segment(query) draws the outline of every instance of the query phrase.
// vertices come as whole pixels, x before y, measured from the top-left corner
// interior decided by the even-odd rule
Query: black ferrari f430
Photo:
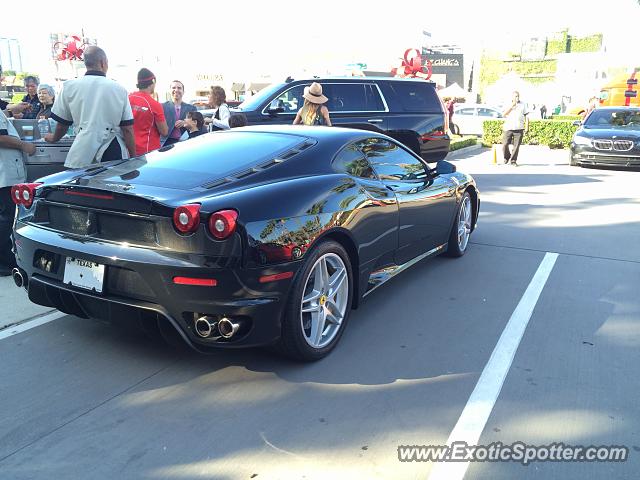
[[[216,347],[240,347],[274,344],[290,357],[314,361],[331,352],[344,332],[350,313],[366,295],[404,269],[429,256],[444,253],[454,257],[465,254],[478,217],[479,195],[473,179],[439,157],[431,165],[390,137],[369,131],[326,127],[268,126],[243,128],[209,134],[138,157],[54,174],[37,183],[16,185],[11,192],[19,207],[13,235],[18,268],[14,270],[14,281],[27,289],[30,300],[80,317],[117,320],[155,328],[166,337],[175,332],[192,347],[205,353]]]

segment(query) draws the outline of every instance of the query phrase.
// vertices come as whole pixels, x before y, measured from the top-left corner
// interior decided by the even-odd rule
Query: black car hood
[[[627,139],[640,140],[640,130],[636,129],[620,128],[584,128],[584,127],[578,130],[577,135],[589,138],[597,138],[604,139],[611,138],[614,136],[621,139]]]

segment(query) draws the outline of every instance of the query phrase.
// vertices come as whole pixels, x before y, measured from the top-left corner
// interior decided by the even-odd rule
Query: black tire
[[[281,337],[275,346],[278,351],[284,355],[295,360],[308,362],[320,360],[331,352],[339,341],[347,325],[353,299],[353,275],[349,257],[345,249],[337,242],[329,240],[319,244],[311,251],[306,253],[304,264],[297,273],[289,295],[283,315]],[[301,318],[302,300],[307,282],[318,259],[326,254],[334,254],[340,257],[346,269],[348,284],[348,294],[344,316],[331,342],[321,348],[314,348],[305,339]]]
[[[572,152],[570,152],[570,166],[578,166],[578,162],[576,161]]]
[[[458,228],[463,207],[468,199],[468,204],[471,209],[474,209],[474,204],[469,193],[465,192],[458,206],[454,221],[450,233],[447,246],[446,255],[450,257],[460,257],[464,255],[468,248],[470,238],[467,239],[466,243],[462,246],[460,244],[458,238]],[[473,220],[473,210],[470,213],[471,223]],[[469,231],[469,236],[472,234]]]

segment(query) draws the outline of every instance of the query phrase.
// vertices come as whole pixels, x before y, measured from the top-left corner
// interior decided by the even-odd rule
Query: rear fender
[[[245,229],[247,252],[245,263],[249,266],[261,266],[285,262],[300,260],[318,238],[332,229],[340,226],[349,231],[349,225],[354,222],[359,208],[367,205],[370,200],[355,181],[348,176],[338,175],[329,175],[324,178],[318,177],[304,181],[291,183],[286,189],[284,185],[277,185],[246,192],[232,204],[239,210],[239,221]]]

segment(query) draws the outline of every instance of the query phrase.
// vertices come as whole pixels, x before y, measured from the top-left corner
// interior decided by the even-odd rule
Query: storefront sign
[[[464,84],[463,54],[452,54],[432,53],[424,54],[423,52],[423,58],[428,58],[432,64],[432,71],[434,75],[439,74],[446,75],[446,86],[456,83],[462,87]]]
[[[224,75],[220,74],[197,74],[196,76],[196,80],[201,81],[222,82],[224,82]]]

